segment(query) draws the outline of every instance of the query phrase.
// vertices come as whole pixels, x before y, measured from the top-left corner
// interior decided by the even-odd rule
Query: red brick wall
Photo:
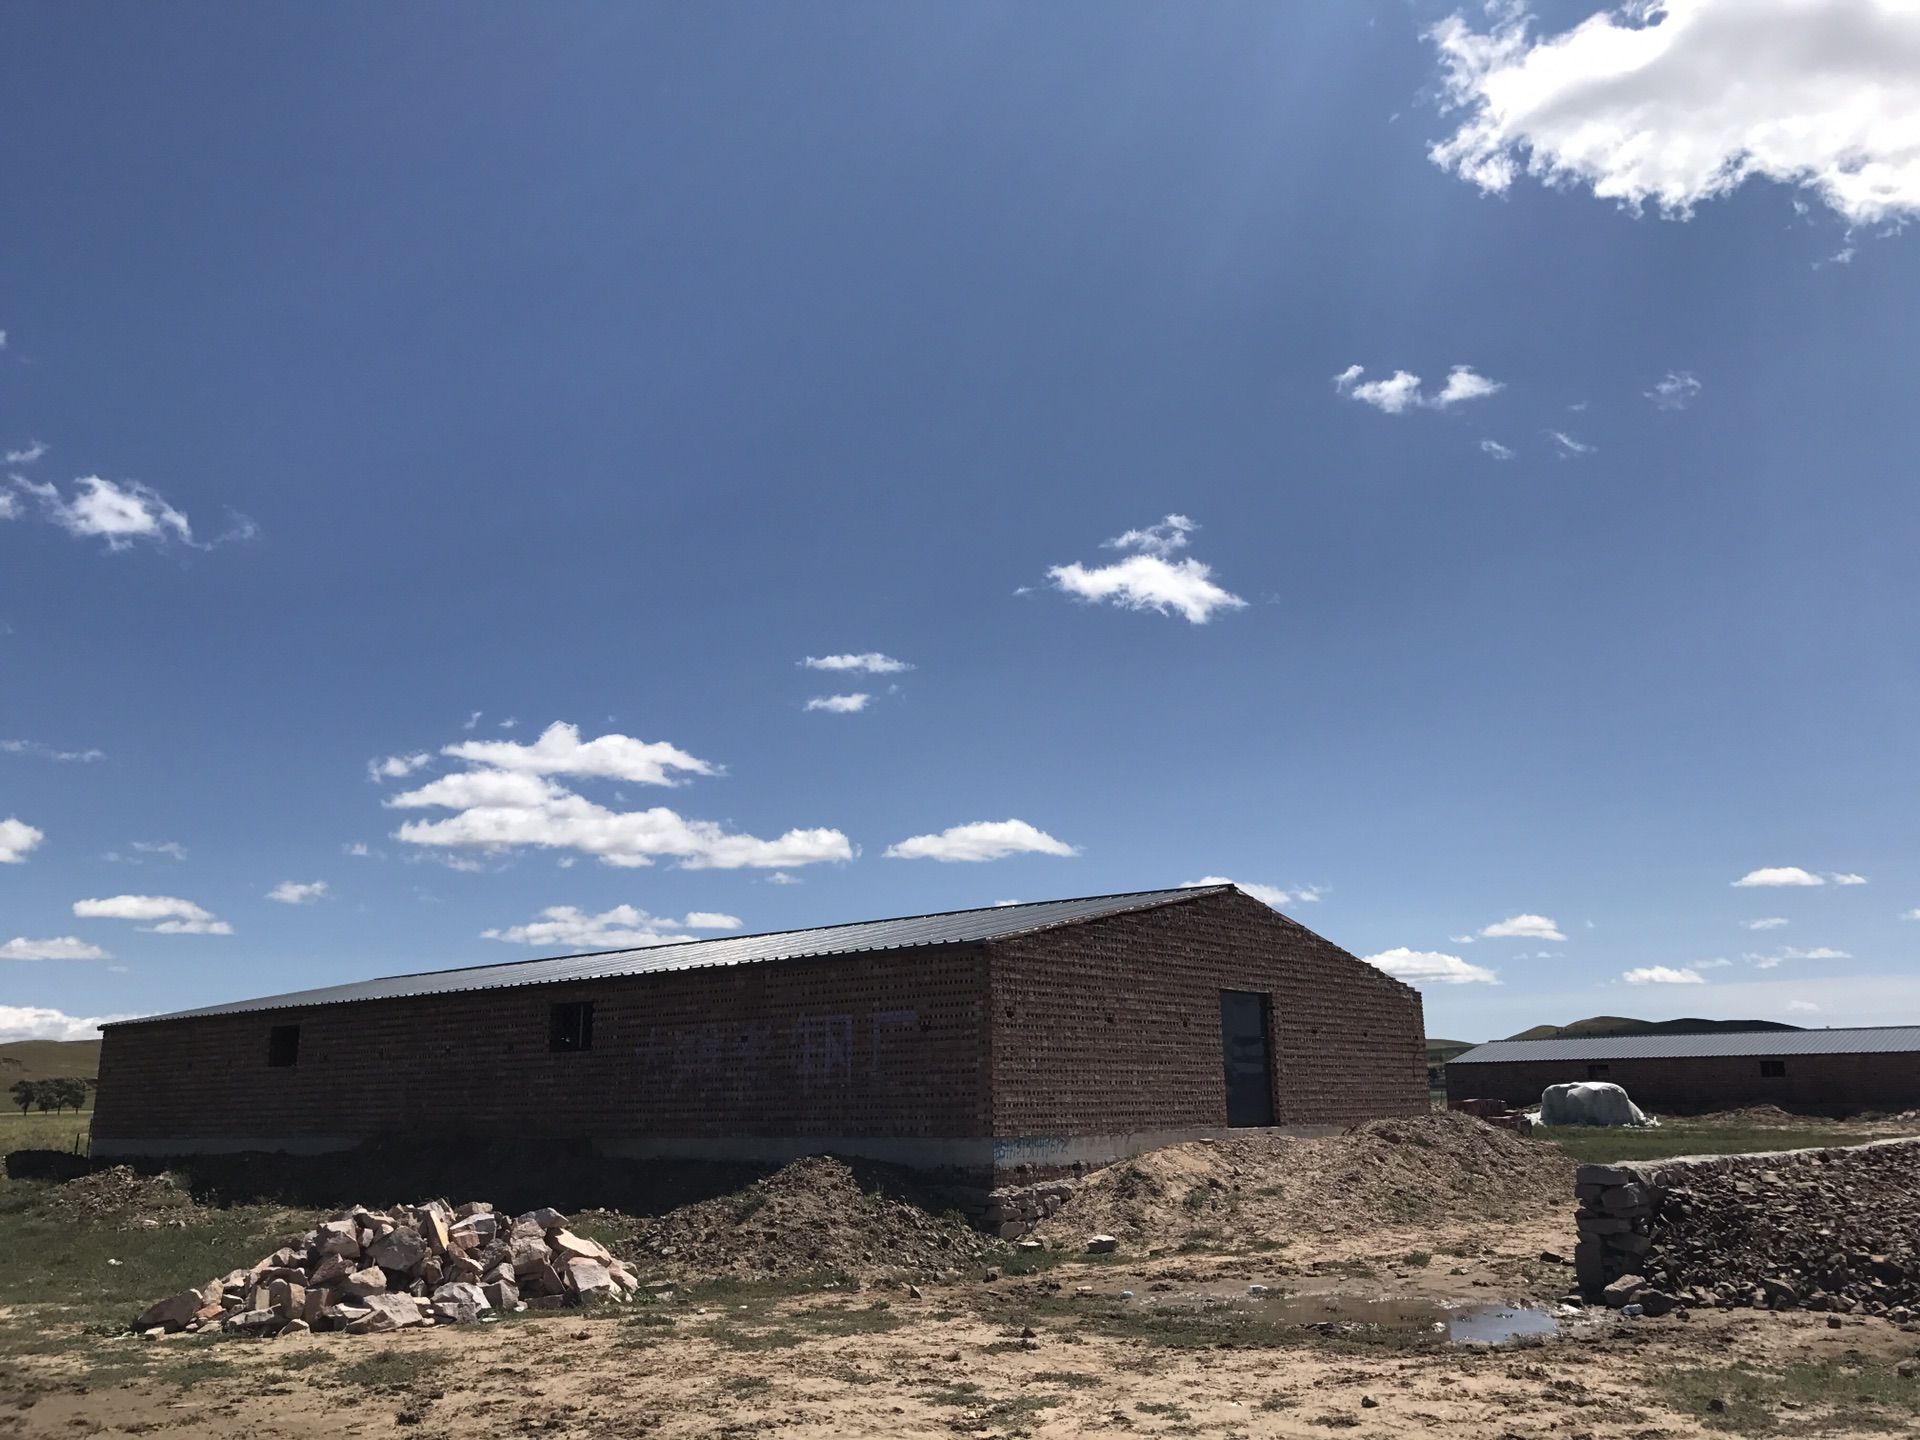
[[[1270,994],[1276,1124],[1343,1124],[1374,1116],[1420,1113],[1429,1107],[1421,999],[1416,992],[1244,894],[1225,892],[992,944],[992,1133],[997,1137],[1103,1134],[1225,1126],[1219,992],[1225,988]]]
[[[727,967],[553,986],[389,1000],[117,1027],[105,1031],[93,1135],[106,1139],[351,1137],[394,1132],[619,1138],[811,1135],[942,1137],[985,1135],[988,1121],[983,1034],[986,959],[978,946],[944,950]],[[555,1055],[547,1049],[549,1006],[573,998],[595,1002],[593,1050]],[[266,1065],[268,1027],[284,1022],[301,1025],[299,1062],[288,1069]]]
[[[1760,1075],[1760,1056],[1519,1062],[1446,1067],[1448,1099],[1492,1098],[1532,1107],[1548,1085],[1589,1080],[1588,1063],[1605,1063],[1609,1072],[1599,1078],[1622,1086],[1639,1107],[1657,1113],[1698,1113],[1766,1103],[1812,1112],[1849,1113],[1865,1109],[1896,1110],[1920,1107],[1920,1054],[1786,1055],[1786,1076],[1769,1078]]]

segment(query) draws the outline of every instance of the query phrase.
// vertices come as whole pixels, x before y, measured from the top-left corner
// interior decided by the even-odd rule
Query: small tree
[[[46,1080],[32,1081],[35,1108],[43,1114],[59,1108],[60,1098],[55,1082]]]
[[[63,1109],[70,1106],[78,1113],[84,1108],[88,1097],[88,1088],[84,1080],[77,1077],[64,1077],[48,1082],[55,1090],[59,1107]]]
[[[36,1102],[37,1096],[34,1082],[22,1078],[11,1085],[9,1092],[12,1099],[20,1108],[23,1117]]]

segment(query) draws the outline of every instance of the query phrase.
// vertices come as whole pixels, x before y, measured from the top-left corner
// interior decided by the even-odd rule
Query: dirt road
[[[48,1332],[45,1353],[14,1353],[0,1383],[0,1435],[243,1437],[498,1435],[716,1437],[1207,1435],[1252,1436],[1664,1437],[1735,1433],[1885,1433],[1920,1429],[1920,1381],[1896,1368],[1920,1349],[1920,1335],[1877,1321],[1733,1311],[1647,1321],[1591,1313],[1548,1341],[1497,1348],[1455,1346],[1429,1325],[1349,1326],[1387,1298],[1397,1307],[1523,1302],[1550,1310],[1568,1275],[1540,1253],[1569,1251],[1572,1237],[1557,1213],[1525,1225],[1372,1230],[1254,1254],[1032,1263],[1033,1272],[936,1285],[778,1294],[765,1287],[715,1285],[635,1308],[518,1317],[490,1325],[372,1337],[317,1335],[264,1343],[184,1337],[151,1341]]]

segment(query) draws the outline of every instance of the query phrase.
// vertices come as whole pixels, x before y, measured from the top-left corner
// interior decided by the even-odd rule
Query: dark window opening
[[[593,1011],[592,1002],[568,1002],[552,1005],[550,1017],[549,1050],[556,1052],[571,1052],[586,1051],[592,1049]]]
[[[1763,1078],[1784,1078],[1786,1074],[1786,1061],[1777,1059],[1771,1060],[1762,1059],[1760,1063],[1760,1073]]]
[[[1603,1063],[1597,1063],[1587,1065],[1587,1080],[1605,1080],[1610,1073],[1610,1065]]]
[[[290,1067],[296,1065],[299,1051],[300,1029],[299,1025],[278,1025],[270,1027],[267,1062],[270,1067]]]
[[[1221,991],[1221,1026],[1226,1097],[1226,1117],[1228,1126],[1266,1126],[1274,1124],[1273,1092],[1269,1044],[1269,999],[1264,993]]]

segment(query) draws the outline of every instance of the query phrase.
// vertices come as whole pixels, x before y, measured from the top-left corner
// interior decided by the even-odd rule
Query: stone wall
[[[1581,1288],[1614,1304],[1641,1303],[1652,1313],[1684,1306],[1795,1308],[1875,1314],[1906,1322],[1920,1309],[1920,1137],[1846,1147],[1732,1156],[1692,1157],[1625,1165],[1584,1165],[1576,1172],[1577,1276]]]

